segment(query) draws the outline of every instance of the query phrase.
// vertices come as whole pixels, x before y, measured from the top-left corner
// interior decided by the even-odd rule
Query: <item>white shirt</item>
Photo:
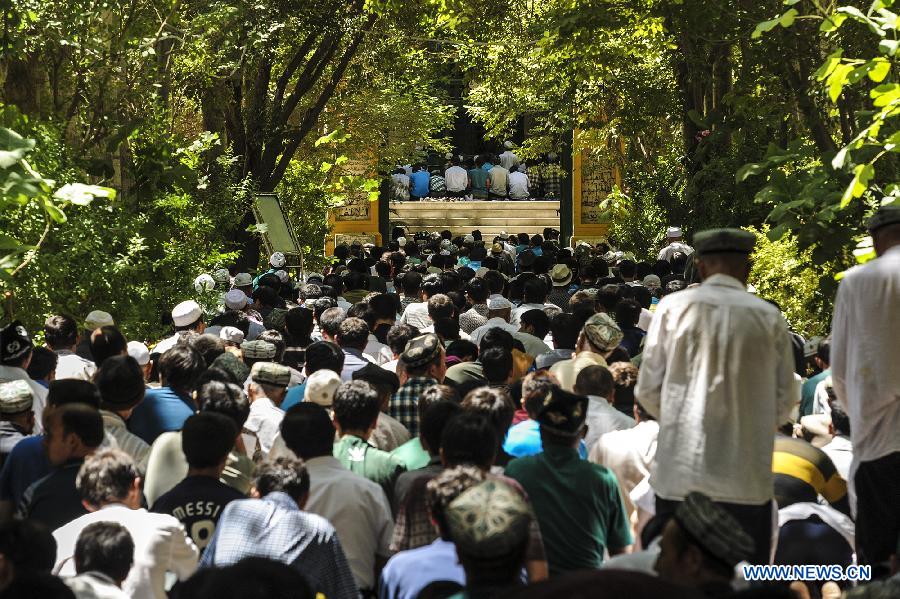
[[[445,182],[447,191],[457,192],[465,190],[468,185],[468,174],[466,170],[459,166],[452,166],[445,170]]]
[[[634,428],[636,423],[634,419],[621,412],[609,403],[606,398],[595,395],[588,395],[589,400],[586,419],[588,429],[584,441],[589,450],[596,444],[602,435],[611,432]]]
[[[900,369],[897,362],[900,349],[900,260],[900,246],[894,246],[879,257],[847,272],[838,289],[832,326],[831,368],[834,393],[846,408],[850,420],[855,462],[867,462],[900,451]]]
[[[647,309],[642,307],[641,312],[638,323],[638,327],[644,331],[648,331],[653,317],[653,312]]]
[[[77,599],[130,599],[128,595],[120,588],[119,588],[111,578],[104,574],[94,571],[89,571],[73,577],[62,580],[72,591]]]
[[[78,379],[87,381],[91,381],[93,376],[97,369],[96,365],[91,361],[85,359],[69,350],[55,351],[58,357],[55,380],[68,379]]]
[[[524,199],[529,197],[528,178],[526,174],[518,171],[516,172],[511,172],[508,177],[509,194],[510,198],[517,199]]]
[[[128,530],[134,543],[134,562],[121,588],[133,599],[166,599],[165,584],[166,572],[172,572],[180,580],[185,580],[196,570],[199,554],[198,549],[186,534],[181,523],[171,515],[151,513],[143,509],[133,510],[121,504],[110,504],[97,511],[84,515],[57,529],[53,534],[57,544],[56,563],[53,570],[54,574],[65,576],[75,576],[74,554],[76,541],[84,528],[93,523],[106,521],[119,523]]]
[[[850,481],[849,473],[853,457],[853,446],[850,439],[843,435],[835,435],[832,440],[821,448],[831,459],[839,475],[846,481]]]
[[[408,305],[399,319],[399,324],[408,324],[420,330],[433,324],[427,309],[427,302],[416,302]]]
[[[392,372],[396,373],[399,362],[399,358],[397,359],[393,359],[381,365],[381,367]]]
[[[631,515],[636,508],[629,495],[635,487],[649,476],[656,455],[659,424],[655,421],[649,420],[638,422],[634,427],[603,434],[593,446],[589,446],[589,459],[593,462],[609,468],[615,475],[621,491],[627,512]]]
[[[531,310],[541,310],[550,309],[556,312],[561,312],[562,310],[554,304],[546,303],[541,304],[537,303],[524,303],[519,306],[511,310],[510,323],[515,325],[519,325],[522,314]]]
[[[778,309],[746,291],[746,287],[733,277],[716,274],[697,286],[665,297],[659,304],[645,342],[641,371],[634,394],[648,413],[657,418],[660,428],[657,462],[650,482],[658,496],[675,501],[695,490],[703,492],[716,501],[759,505],[773,498],[772,460],[775,428],[787,418],[800,397],[794,381],[792,344],[787,325]]]
[[[278,433],[281,422],[284,416],[284,411],[275,405],[268,397],[258,397],[251,403],[249,415],[244,425],[245,433],[243,434],[245,447],[248,456],[254,456],[258,440],[263,457],[267,456],[272,447],[275,437]]]
[[[338,460],[331,456],[321,456],[304,461],[310,477],[310,490],[305,510],[326,518],[334,527],[358,587],[365,589],[375,589],[374,564],[376,554],[385,557],[390,555],[389,547],[393,531],[393,523],[390,506],[383,490],[379,485],[344,468]]]
[[[150,352],[153,353],[163,354],[170,349],[176,345],[180,337],[180,336],[177,332],[170,337],[168,337],[160,341]]]
[[[507,170],[509,170],[512,165],[519,163],[519,159],[513,152],[509,150],[505,150],[502,154],[499,155],[499,161],[501,166]]]
[[[676,252],[680,252],[687,255],[691,254],[694,252],[693,248],[681,242],[671,242],[668,246],[664,247],[660,252],[658,256],[658,260],[666,260],[671,262],[673,257]]]
[[[375,363],[381,366],[393,359],[393,354],[389,346],[378,341],[378,340],[371,332],[368,337],[368,341],[363,353],[373,358]]]
[[[16,380],[22,380],[26,382],[32,390],[33,398],[32,408],[35,421],[33,434],[37,435],[43,432],[42,423],[42,415],[46,404],[48,389],[32,379],[30,377],[24,369],[11,366],[0,365],[0,382],[8,382]]]
[[[500,328],[512,333],[517,332],[519,327],[509,323],[500,317],[494,317],[487,320],[485,324],[473,330],[469,336],[469,340],[479,346],[482,338],[487,332],[489,330],[493,328]]]

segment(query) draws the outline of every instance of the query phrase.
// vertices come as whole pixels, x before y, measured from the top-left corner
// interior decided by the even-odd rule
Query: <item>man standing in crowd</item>
[[[467,171],[460,166],[460,161],[458,156],[451,157],[451,166],[445,170],[445,180],[447,196],[451,198],[463,198],[469,186],[469,176]]]
[[[33,344],[27,331],[20,322],[15,321],[0,329],[0,382],[19,380],[25,381],[31,389],[33,394],[33,408],[35,419],[35,432],[40,433],[42,429],[42,420],[43,410],[47,400],[48,390],[30,377],[27,372],[33,353]]]
[[[58,358],[56,372],[56,379],[75,378],[85,380],[91,380],[96,368],[95,364],[91,361],[78,356],[75,352],[79,339],[77,322],[71,317],[66,315],[56,315],[47,319],[44,326],[45,340],[48,347],[57,353]]]
[[[897,309],[900,298],[900,204],[896,203],[879,208],[866,225],[872,237],[877,258],[846,273],[840,285],[835,303],[830,357],[834,390],[837,397],[846,407],[850,420],[854,459],[851,471],[857,498],[857,546],[862,562],[882,568],[896,550],[900,526],[900,423],[900,370],[897,366],[897,355],[900,350],[900,313]]]
[[[25,381],[18,380],[0,383],[0,469],[8,456],[18,442],[31,434],[34,428],[33,395],[32,390]]]
[[[659,422],[657,462],[650,483],[656,493],[657,514],[662,517],[671,516],[690,491],[700,490],[731,513],[755,541],[754,563],[767,564],[769,557],[773,487],[772,463],[774,430],[786,419],[799,397],[793,374],[793,353],[787,325],[778,309],[745,290],[750,269],[749,256],[757,240],[753,233],[735,229],[713,229],[696,234],[697,267],[703,282],[700,286],[671,294],[659,302],[645,345],[635,397]]]
[[[658,256],[658,260],[665,260],[671,263],[676,253],[680,253],[686,255],[692,254],[695,250],[682,241],[682,231],[680,227],[676,226],[669,226],[666,232],[666,240],[667,244],[660,252]]]

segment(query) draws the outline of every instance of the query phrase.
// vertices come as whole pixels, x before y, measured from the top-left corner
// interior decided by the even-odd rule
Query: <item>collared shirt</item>
[[[511,333],[518,331],[518,326],[510,323],[500,317],[494,317],[489,319],[482,325],[473,330],[470,336],[470,341],[479,346],[482,338],[487,332],[489,330],[493,328],[500,328]]]
[[[602,563],[606,548],[621,549],[633,543],[630,529],[614,475],[606,468],[580,459],[576,450],[568,447],[548,446],[538,455],[513,460],[506,468],[506,475],[520,483],[530,499],[543,537],[551,576],[574,570],[599,568]]]
[[[370,363],[374,363],[376,361],[368,355],[358,350],[351,348],[341,348],[344,355],[344,364],[340,375],[342,382],[351,381],[353,372],[364,367]]]
[[[894,246],[875,259],[848,271],[840,284],[835,302],[830,359],[834,392],[847,409],[850,420],[855,463],[872,461],[900,450],[900,373],[897,357],[900,352],[900,312],[896,308],[900,303],[900,246]]]
[[[588,448],[593,448],[601,436],[609,432],[632,428],[636,424],[634,419],[624,414],[611,405],[607,399],[594,395],[588,395],[589,400],[586,421],[588,429],[584,441]]]
[[[559,381],[562,389],[572,392],[575,381],[581,370],[588,366],[594,365],[607,366],[605,358],[600,354],[588,351],[582,351],[571,358],[558,361],[550,367],[550,371]]]
[[[119,449],[130,455],[135,461],[141,473],[145,475],[150,451],[150,446],[146,442],[136,435],[128,431],[125,421],[117,414],[113,412],[105,410],[100,410],[104,425],[104,429],[115,439]]]
[[[326,519],[334,526],[357,585],[360,589],[375,589],[374,565],[376,555],[385,557],[389,556],[389,544],[393,529],[393,523],[390,505],[381,487],[373,482],[344,468],[339,461],[331,456],[320,456],[304,461],[310,476],[310,493],[305,509]]]
[[[264,557],[287,564],[303,575],[314,592],[320,592],[330,599],[355,599],[358,595],[356,584],[334,527],[325,518],[301,510],[293,498],[282,492],[273,492],[260,499],[249,499],[230,502],[223,512],[212,541],[200,561],[201,568],[231,565],[246,557]]]
[[[58,358],[56,372],[56,380],[67,379],[77,379],[90,381],[97,369],[96,365],[91,361],[85,359],[69,350],[60,350],[56,352]]]
[[[368,337],[368,341],[365,349],[363,353],[373,358],[375,363],[378,365],[382,365],[392,360],[393,358],[393,354],[389,346],[383,343],[379,342],[375,335],[370,333]]]
[[[398,458],[406,467],[408,471],[416,470],[425,467],[430,462],[431,457],[427,451],[422,448],[420,437],[414,437],[391,452],[392,456]]]
[[[836,508],[849,512],[846,481],[840,477],[834,465],[826,453],[804,440],[785,436],[779,434],[775,440],[773,463],[775,497],[779,507],[783,508],[793,503],[806,502],[817,502],[819,494]]]
[[[676,252],[679,252],[688,255],[694,252],[693,248],[681,242],[672,242],[659,252],[658,260],[665,260],[671,262]]]
[[[388,414],[383,412],[379,412],[375,428],[371,434],[369,439],[369,443],[381,450],[390,452],[402,445],[410,440],[410,435],[408,430],[397,420]]]
[[[432,320],[428,314],[427,306],[427,302],[416,302],[408,305],[405,309],[399,320],[399,324],[408,324],[420,330],[433,324]]]
[[[454,543],[438,539],[427,545],[395,554],[387,563],[382,572],[378,590],[379,599],[416,599],[421,591],[429,584],[436,581],[452,581],[461,585],[465,585],[465,572],[458,560]]]
[[[633,489],[650,475],[650,471],[656,455],[659,425],[655,420],[640,421],[632,428],[609,432],[601,436],[595,445],[591,447],[589,457],[590,461],[609,468],[615,476],[623,497],[626,509],[630,515],[637,509],[630,496]]]
[[[164,339],[155,345],[151,351],[153,353],[163,354],[170,349],[175,346],[180,338],[180,334],[176,332],[171,336]]]
[[[837,470],[839,475],[846,481],[850,482],[850,477],[849,473],[853,457],[853,447],[850,438],[839,434],[833,437],[832,441],[820,448],[822,451],[828,455]]]
[[[430,173],[426,170],[420,170],[410,174],[411,188],[410,196],[415,196],[421,198],[427,197],[430,192]]]
[[[561,196],[561,183],[565,174],[561,166],[557,163],[540,165],[539,169],[543,186],[543,194],[545,199],[559,199]]]
[[[7,421],[0,421],[0,468],[4,463],[7,456],[11,453],[13,449],[20,441],[28,436],[27,431],[14,423]]]
[[[410,377],[393,395],[390,401],[388,413],[405,427],[413,437],[419,435],[418,408],[419,398],[425,389],[437,383],[435,379],[428,377]]]
[[[450,380],[450,384],[462,385],[462,384],[473,381],[486,381],[483,370],[482,364],[478,361],[472,362],[462,362],[449,367],[445,375],[445,383]]]
[[[524,173],[516,171],[508,174],[509,195],[511,199],[527,199],[529,196],[529,181],[528,176]]]
[[[88,571],[75,576],[63,579],[63,582],[70,588],[77,598],[90,599],[130,599],[128,595],[108,576],[100,572],[94,571]]]
[[[341,439],[334,443],[333,449],[334,455],[345,468],[380,485],[389,500],[393,502],[393,491],[397,479],[406,469],[404,464],[387,452],[377,449],[364,440],[354,435],[345,434]]]
[[[26,489],[17,513],[21,518],[36,520],[53,530],[87,513],[75,484],[77,476],[84,459],[79,457],[55,468],[48,474],[35,482]]]
[[[521,341],[525,349],[525,353],[534,358],[543,354],[551,351],[551,349],[544,341],[529,333],[519,331],[513,332],[513,337],[518,340]]]
[[[539,423],[532,419],[528,418],[512,426],[508,431],[502,447],[504,452],[515,458],[531,456],[541,453],[543,449]],[[583,459],[587,459],[588,449],[583,439],[579,444],[578,454]]]
[[[22,380],[26,382],[32,390],[33,398],[33,402],[32,409],[34,413],[35,421],[34,433],[39,434],[43,432],[42,423],[42,416],[46,403],[48,393],[48,389],[29,377],[26,370],[17,367],[0,365],[0,382],[8,382],[16,380]]]
[[[773,497],[772,457],[774,432],[800,398],[793,371],[793,350],[787,324],[778,309],[746,291],[745,286],[735,278],[719,274],[709,277],[703,284],[665,297],[659,304],[644,346],[640,376],[634,393],[647,412],[657,418],[660,426],[658,460],[650,482],[659,497],[674,500],[681,499],[693,490],[704,492],[716,501],[760,505]]]
[[[244,425],[244,444],[249,455],[255,456],[258,442],[258,449],[264,457],[268,455],[275,438],[279,431],[280,424],[284,417],[284,411],[273,403],[271,399],[264,396],[256,398],[251,404],[249,415]]]
[[[165,432],[181,430],[186,420],[197,411],[190,396],[179,394],[170,387],[161,387],[157,389],[147,389],[143,401],[137,405],[129,419],[128,426],[131,431],[147,443],[152,445],[153,441],[161,434]]]
[[[505,196],[507,193],[509,171],[501,166],[495,166],[489,171],[490,185],[489,191],[493,194]]]
[[[446,190],[453,192],[457,192],[464,191],[468,186],[468,172],[463,168],[459,166],[450,166],[445,172]]]
[[[480,305],[475,305],[470,309],[460,314],[459,321],[460,330],[470,335],[471,339],[471,333],[479,327],[487,323],[487,316],[478,309],[482,306],[486,313],[487,307],[485,303]]]
[[[185,580],[197,569],[198,551],[177,519],[167,514],[154,514],[143,509],[133,510],[121,504],[109,504],[94,512],[84,515],[53,532],[57,545],[57,557],[53,572],[62,576],[75,575],[74,553],[78,537],[87,526],[96,522],[116,522],[128,529],[134,544],[134,561],[122,588],[133,599],[166,599],[165,585],[166,573],[171,572],[180,580]]]

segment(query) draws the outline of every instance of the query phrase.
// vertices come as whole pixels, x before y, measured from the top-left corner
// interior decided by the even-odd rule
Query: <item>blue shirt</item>
[[[343,348],[344,359],[344,364],[340,375],[342,382],[352,381],[352,376],[355,371],[363,368],[371,362],[363,356],[361,351],[350,348]]]
[[[414,173],[410,176],[411,184],[411,195],[418,197],[427,197],[430,193],[430,174],[425,170],[421,170]]]
[[[18,506],[23,498],[26,489],[38,480],[50,473],[51,469],[43,444],[43,436],[29,436],[18,442],[7,457],[0,475],[0,500],[13,502],[13,506]]]
[[[196,412],[190,397],[178,395],[174,390],[168,387],[162,387],[155,389],[147,389],[144,399],[135,409],[127,424],[130,431],[151,445],[158,436],[164,432],[176,431],[181,430],[186,419]]]
[[[293,498],[282,492],[272,492],[261,499],[232,500],[223,510],[211,541],[199,562],[200,568],[232,565],[246,557],[263,557],[287,564],[303,575],[314,591],[324,594],[328,599],[357,599],[358,591],[344,553],[334,528],[325,518],[301,510]]]
[[[381,574],[378,591],[379,599],[415,599],[424,587],[435,581],[451,581],[465,585],[465,573],[458,560],[454,544],[439,538],[430,544],[414,549],[399,552],[389,559]]]
[[[306,379],[304,382],[288,389],[284,400],[280,406],[282,410],[286,411],[290,408],[302,402],[305,396]]]
[[[508,454],[516,458],[530,456],[538,454],[543,451],[542,441],[540,435],[540,430],[539,423],[532,419],[528,419],[513,426],[509,429],[503,445],[503,450]],[[579,454],[582,459],[587,459],[587,450],[583,439],[579,444]]]

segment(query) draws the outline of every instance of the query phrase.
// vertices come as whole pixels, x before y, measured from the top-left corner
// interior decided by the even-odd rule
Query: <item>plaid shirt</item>
[[[394,553],[424,546],[438,538],[438,534],[431,520],[426,501],[427,483],[439,473],[427,469],[422,469],[422,476],[413,481],[398,510],[390,546],[390,551]]]
[[[543,197],[547,199],[560,199],[561,195],[561,183],[564,172],[559,164],[554,163],[552,164],[541,165],[540,172],[543,184]]]
[[[548,294],[547,302],[556,305],[564,312],[570,312],[571,310],[569,303],[570,295],[568,292],[568,286],[563,287],[553,287],[552,291]]]
[[[428,377],[412,377],[391,397],[388,413],[406,427],[412,438],[419,435],[418,409],[418,402],[423,391],[428,387],[438,383],[435,379]]]
[[[223,511],[212,539],[201,559],[200,567],[219,567],[233,564],[246,557],[262,557],[282,562],[292,567],[302,574],[314,591],[324,594],[328,599],[355,599],[359,594],[344,553],[333,526],[324,518],[301,510],[290,496],[282,492],[272,492],[262,498],[232,501]]]

